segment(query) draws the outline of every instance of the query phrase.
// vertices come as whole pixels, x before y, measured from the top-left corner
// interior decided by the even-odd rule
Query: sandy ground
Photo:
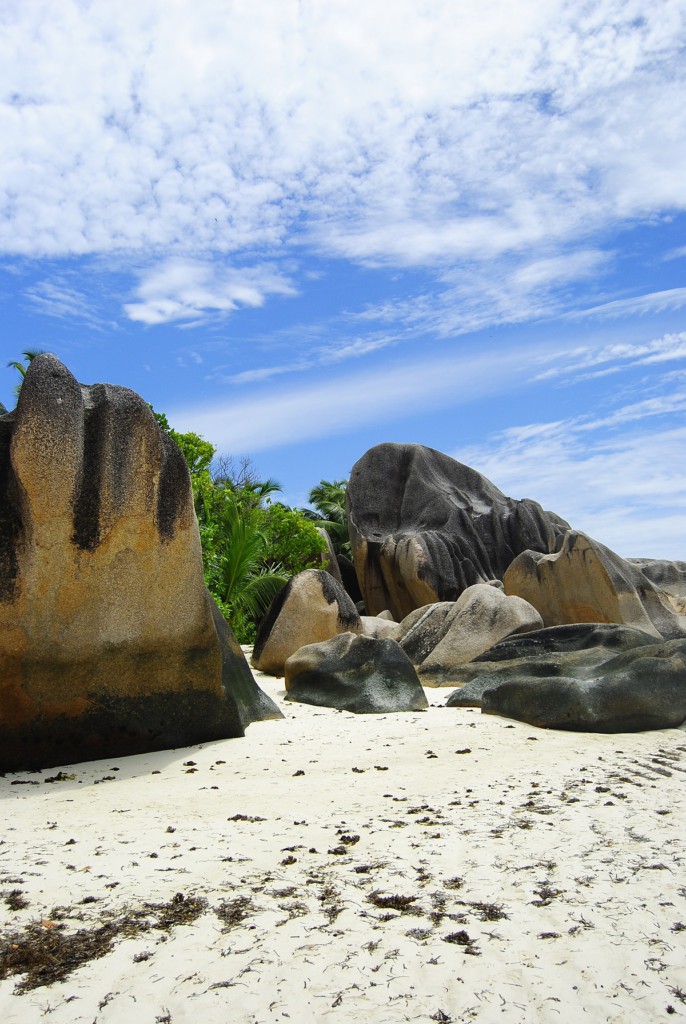
[[[0,843],[0,974],[34,951],[39,969],[9,974],[0,983],[0,1017],[5,1024],[38,1022],[104,1024],[315,1022],[627,1022],[686,1018],[686,731],[676,730],[616,736],[548,732],[467,709],[443,709],[448,690],[427,690],[432,707],[424,713],[364,717],[283,702],[282,682],[257,676],[285,710],[286,720],[252,725],[245,739],[0,778],[4,814]],[[43,985],[45,963],[64,978]]]

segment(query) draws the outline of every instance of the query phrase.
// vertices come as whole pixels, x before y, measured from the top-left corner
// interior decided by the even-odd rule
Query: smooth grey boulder
[[[513,679],[572,677],[585,677],[622,653],[654,644],[656,639],[651,635],[624,625],[585,623],[547,628],[507,638],[459,669],[455,674],[455,681],[463,684],[449,696],[446,706],[480,706],[483,691]]]
[[[611,733],[640,731],[678,727],[686,721],[686,640],[673,640],[659,644],[647,645],[625,653],[607,662],[588,678],[567,677],[510,679],[484,691],[481,700],[482,712],[502,715],[544,728]]]
[[[657,643],[651,635],[630,627],[608,624],[581,624],[545,629],[504,641],[462,670],[464,685],[449,696],[447,707],[480,707],[484,713],[499,714],[545,728],[614,733],[674,727],[686,721],[686,639]]]
[[[402,637],[399,643],[414,665],[418,665],[422,663],[436,646],[445,634],[448,628],[446,621],[448,617],[455,610],[455,602],[437,602],[415,610],[401,621]]]
[[[286,660],[301,647],[329,639],[338,634],[346,632],[360,633],[362,629],[361,619],[350,597],[340,584],[329,573],[322,570],[308,569],[294,576],[273,600],[259,627],[252,656],[252,665],[263,672],[277,676],[283,675]]]
[[[538,610],[546,626],[586,622],[601,622],[625,624],[652,634],[657,639],[674,639],[686,637],[686,618],[677,614],[668,596],[646,576],[640,568],[581,532],[569,530],[558,553],[544,555],[537,551],[526,551],[520,554],[507,569],[503,579],[506,593],[524,598]]]
[[[445,601],[454,601],[471,584],[501,579],[507,567],[521,551],[532,549],[547,553],[557,551],[570,525],[532,500],[511,500],[481,474],[439,452],[419,445],[386,443],[370,449],[353,467],[347,490],[348,522],[356,572],[368,614],[375,614],[387,607],[398,621],[419,606]]]
[[[401,645],[415,665],[424,686],[453,685],[459,667],[491,648],[500,640],[514,633],[523,633],[541,628],[543,623],[539,614],[528,602],[516,597],[508,597],[501,591],[487,584],[477,584],[467,588],[439,622],[440,611],[424,616],[403,639]],[[429,635],[422,644],[422,633]],[[442,610],[443,605],[433,606]]]
[[[389,638],[398,641],[402,636],[402,628],[400,624],[380,616],[369,616],[361,615],[362,631],[364,635],[375,638]]]
[[[395,641],[388,639],[378,639],[347,633],[325,642],[304,647],[287,660],[285,670],[286,700],[334,708],[360,714],[418,711],[428,707],[428,702],[412,664]]]

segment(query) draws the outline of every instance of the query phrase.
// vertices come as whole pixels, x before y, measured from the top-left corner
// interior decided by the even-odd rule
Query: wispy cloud
[[[314,438],[322,439],[349,430],[352,423],[357,427],[403,416],[409,407],[417,411],[467,403],[481,396],[498,394],[524,383],[529,373],[530,353],[526,350],[499,353],[496,359],[491,353],[435,357],[351,374],[292,388],[258,392],[237,401],[220,400],[215,404],[170,410],[169,419],[182,430],[193,429],[224,451],[252,453]]]
[[[240,307],[261,307],[269,295],[290,296],[295,294],[295,287],[271,266],[261,266],[242,268],[226,268],[213,263],[187,259],[175,258],[144,272],[136,289],[137,301],[125,304],[124,310],[129,319],[149,325],[156,325],[172,322],[200,323],[211,317],[225,317]]]
[[[335,332],[338,338],[325,345],[321,344],[321,335],[326,333],[326,325],[320,325],[320,331],[314,332],[308,339],[306,329],[289,328],[288,336],[299,336],[300,348],[307,348],[307,356],[294,354],[290,361],[237,372],[227,372],[223,365],[207,375],[207,379],[224,383],[244,385],[264,381],[274,377],[297,373],[328,366],[364,357],[397,344],[401,337],[399,334],[386,334],[379,332],[352,338],[339,334],[341,324],[336,324]],[[282,336],[278,343],[279,347],[283,341]]]
[[[610,301],[593,307],[577,310],[569,314],[570,318],[578,319],[589,318],[615,318],[644,315],[682,309],[686,304],[686,288],[681,287]]]
[[[74,286],[70,278],[58,276],[52,279],[43,280],[27,288],[24,294],[33,309],[41,315],[60,319],[85,323],[94,328],[103,327],[103,321],[91,299],[82,291]]]
[[[517,258],[503,257],[486,262],[473,259],[454,267],[442,269],[435,287],[428,291],[370,305],[350,317],[359,321],[376,322],[402,326],[408,333],[408,341],[412,334],[431,332],[440,337],[455,336],[506,324],[515,324],[536,320],[550,320],[578,302],[578,298],[570,296],[568,286],[589,278],[596,280],[613,264],[613,254],[602,250],[586,248],[552,255],[549,251],[533,259],[523,256]]]
[[[563,383],[568,384],[640,366],[647,366],[686,359],[686,332],[667,333],[659,338],[641,342],[623,342],[606,345],[577,345],[561,353],[553,366],[549,366],[535,375],[534,379],[539,381],[561,379]]]
[[[308,361],[296,361],[291,363],[262,367],[238,372],[234,374],[214,374],[213,379],[232,384],[253,384],[268,380],[272,378],[309,369],[313,364]]]
[[[674,427],[658,417],[677,408],[683,409],[686,397],[682,394],[670,402],[648,402],[617,411],[614,416],[595,418],[589,416],[544,423],[526,424],[493,434],[480,444],[456,448],[451,454],[460,461],[473,465],[513,497],[531,497],[566,518],[574,527],[585,531],[626,557],[686,558],[682,511],[686,500],[686,477],[681,470],[686,442],[686,427]],[[607,427],[633,422],[634,429],[608,434]]]

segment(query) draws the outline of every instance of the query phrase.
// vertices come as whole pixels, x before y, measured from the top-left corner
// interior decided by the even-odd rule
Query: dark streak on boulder
[[[251,662],[258,670],[281,676],[286,659],[301,646],[325,640],[337,634],[349,631],[357,633],[363,631],[360,617],[349,595],[330,573],[322,570],[308,569],[292,577],[272,602],[258,629]]]
[[[478,472],[432,449],[421,446],[386,443],[370,449],[353,467],[347,492],[349,528],[357,575],[369,615],[388,607],[398,621],[415,608],[440,601],[454,601],[469,585],[501,578],[514,556],[528,548],[549,552],[557,550],[569,524],[552,513],[546,513],[536,501],[510,499]]]
[[[161,433],[161,439],[163,452],[157,500],[156,521],[162,540],[170,540],[174,535],[176,525],[192,497],[190,481],[184,457],[175,442],[167,434]]]
[[[10,455],[10,444],[13,421],[12,413],[0,416],[0,494],[2,498],[0,505],[0,602],[9,602],[15,599],[18,568],[18,551],[23,542],[23,530],[20,512],[19,494],[15,478],[11,468]]]

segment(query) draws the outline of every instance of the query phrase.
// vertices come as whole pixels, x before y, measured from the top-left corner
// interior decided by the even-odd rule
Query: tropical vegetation
[[[309,494],[309,500],[315,509],[303,509],[303,514],[314,521],[316,525],[325,529],[331,538],[336,554],[342,554],[351,559],[352,554],[349,537],[346,501],[347,480],[341,479],[333,481],[322,480],[312,488]]]
[[[164,414],[154,413],[160,425],[178,444],[189,467],[202,548],[205,582],[220,609],[230,623],[239,642],[253,644],[259,622],[272,600],[291,576],[307,568],[318,566],[325,542],[317,529],[318,523],[301,512],[272,499],[282,488],[274,479],[260,480],[250,460],[242,459],[237,466],[231,459],[219,459],[212,470],[215,448],[194,432],[180,434],[170,426]]]

